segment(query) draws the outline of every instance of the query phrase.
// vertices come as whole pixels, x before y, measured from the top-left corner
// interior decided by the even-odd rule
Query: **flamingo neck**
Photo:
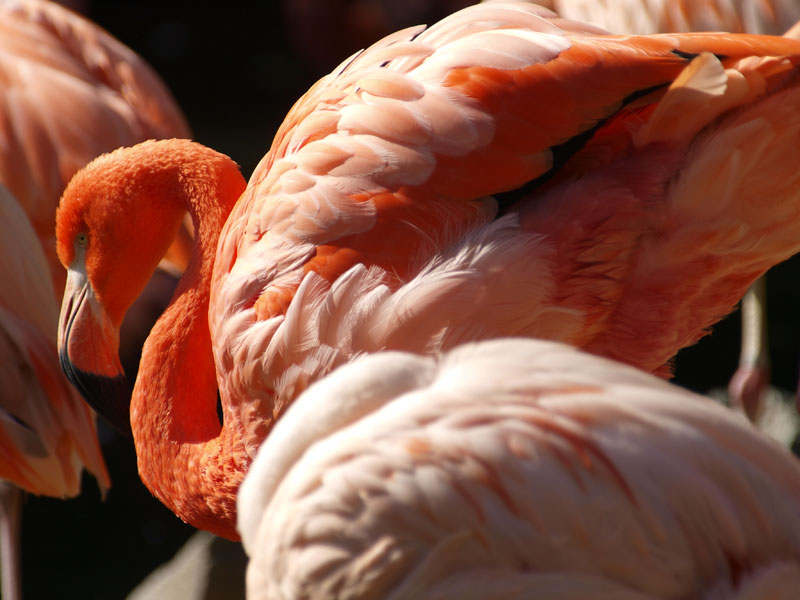
[[[195,243],[193,255],[169,305],[152,330],[144,346],[131,402],[131,420],[140,476],[152,493],[182,519],[197,527],[231,539],[237,539],[235,499],[248,462],[238,428],[220,424],[217,414],[218,389],[208,322],[209,291],[217,242],[224,221],[246,185],[235,164],[225,157],[229,164],[223,164],[224,169],[210,169],[203,163],[185,165],[179,170],[170,200],[191,214],[195,231]]]

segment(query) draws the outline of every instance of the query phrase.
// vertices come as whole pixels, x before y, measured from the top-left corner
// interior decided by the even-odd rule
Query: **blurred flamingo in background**
[[[239,497],[239,525],[250,560],[247,577],[248,599],[329,598],[538,598],[605,598],[621,600],[705,598],[790,600],[796,598],[800,577],[800,463],[787,451],[764,437],[742,418],[706,398],[692,394],[638,370],[555,343],[525,339],[507,339],[468,344],[437,357],[403,353],[374,354],[344,366],[305,391],[272,430],[243,483]]]
[[[58,364],[57,343],[58,304],[53,291],[50,273],[43,251],[26,215],[5,187],[0,186],[0,287],[0,427],[0,478],[32,493],[60,497],[76,496],[80,491],[81,473],[83,466],[96,477],[102,491],[108,489],[110,482],[97,439],[94,420],[89,409],[67,382]],[[0,550],[4,563],[2,574],[3,598],[20,598],[17,559],[17,545],[21,496],[16,489],[4,483],[0,501],[5,508],[0,521]]]
[[[55,208],[66,183],[76,171],[99,154],[150,138],[187,137],[189,133],[185,120],[165,86],[158,77],[139,57],[100,28],[57,4],[36,0],[13,0],[1,4],[0,39],[4,51],[0,61],[3,77],[3,93],[0,97],[0,131],[4,144],[0,157],[0,180],[18,200],[33,224],[49,262],[57,295],[63,290],[65,275],[55,253]]]
[[[58,365],[57,344],[58,302],[66,276],[55,252],[55,210],[62,190],[73,174],[98,154],[154,137],[189,136],[185,120],[163,83],[139,57],[98,27],[56,4],[34,0],[0,2],[0,203],[3,258],[0,262],[0,401],[0,477],[32,493],[61,497],[78,495],[83,465],[97,478],[102,491],[110,485],[97,440],[94,417],[65,379]],[[19,496],[9,487],[4,500],[11,508],[3,527],[8,533],[18,529]],[[185,266],[188,240],[183,232],[169,254],[177,270]],[[16,573],[3,572],[4,598],[19,597],[19,582]],[[16,563],[14,541],[6,538],[2,556]]]
[[[69,271],[60,324],[62,364],[100,410],[128,402],[115,348],[119,323],[166,248],[184,209],[192,213],[197,247],[174,298],[148,337],[133,393],[130,418],[142,480],[157,497],[188,523],[234,539],[238,484],[274,422],[310,383],[362,354],[389,348],[433,354],[472,340],[509,336],[555,339],[667,376],[673,353],[694,341],[731,309],[756,277],[799,249],[798,117],[800,42],[783,38],[693,34],[645,37],[611,37],[524,3],[472,6],[432,27],[401,31],[346,61],[296,103],[247,186],[231,159],[197,144],[178,140],[146,143],[99,158],[74,177],[61,199],[57,230],[59,256]],[[216,415],[219,390],[223,422]]]
[[[615,33],[645,34],[699,31],[720,31],[782,35],[800,20],[800,5],[794,0],[536,0],[537,4],[550,8],[565,18],[591,23]]]

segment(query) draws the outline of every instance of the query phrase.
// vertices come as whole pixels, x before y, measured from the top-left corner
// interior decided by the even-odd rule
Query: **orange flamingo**
[[[551,341],[505,339],[465,345],[438,357],[393,352],[371,355],[338,369],[303,393],[270,433],[243,483],[238,501],[240,531],[250,559],[247,576],[248,599],[321,598],[554,598],[675,599],[679,598],[796,599],[800,576],[800,463],[786,450],[766,439],[742,418],[708,399],[688,392],[640,371]]]
[[[401,31],[346,61],[297,102],[247,186],[230,158],[188,141],[151,142],[100,157],[75,176],[62,197],[57,219],[58,252],[69,273],[60,322],[61,363],[100,411],[128,403],[116,352],[118,323],[168,245],[183,210],[189,208],[197,232],[195,252],[171,303],[148,337],[129,406],[141,478],[153,493],[186,522],[235,539],[235,497],[241,478],[274,422],[308,384],[359,355],[387,348],[428,353],[446,350],[467,341],[506,336],[552,338],[667,376],[672,354],[697,340],[713,322],[730,311],[755,277],[798,250],[798,131],[797,40],[743,35],[683,34],[645,37],[609,36],[524,3],[471,6],[432,27]],[[219,390],[223,424],[215,411]]]

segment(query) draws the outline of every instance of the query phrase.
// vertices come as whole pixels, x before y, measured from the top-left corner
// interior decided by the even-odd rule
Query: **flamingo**
[[[800,583],[800,464],[788,451],[764,437],[739,415],[706,398],[684,390],[641,371],[558,343],[528,339],[502,339],[467,344],[436,357],[395,351],[370,355],[343,366],[307,389],[278,422],[253,463],[239,493],[239,526],[248,555],[247,599],[340,598],[432,599],[437,598],[613,598],[619,600],[701,598],[796,599]]]
[[[611,36],[523,2],[472,6],[430,27],[403,30],[351,58],[315,85],[294,107],[247,184],[230,158],[188,140],[150,141],[97,158],[70,181],[57,214],[58,254],[68,273],[60,321],[60,353],[68,375],[100,412],[120,414],[129,394],[116,353],[119,322],[168,245],[183,210],[189,209],[197,235],[194,253],[172,301],[147,338],[130,402],[130,420],[141,478],[154,495],[186,522],[235,540],[236,495],[242,477],[275,421],[309,384],[360,355],[386,349],[431,354],[471,341],[508,336],[553,339],[666,376],[675,351],[696,341],[718,318],[730,312],[752,281],[772,265],[797,252],[799,154],[796,73],[800,44],[792,39],[726,34],[681,34],[645,37]]]

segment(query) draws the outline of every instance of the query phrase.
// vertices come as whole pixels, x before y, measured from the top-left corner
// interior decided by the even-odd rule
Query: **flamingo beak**
[[[81,394],[91,407],[108,421],[125,436],[132,437],[129,414],[131,387],[124,373],[118,356],[119,342],[119,331],[111,322],[95,295],[85,271],[80,268],[69,268],[60,316],[58,335],[59,356],[62,369],[71,383]]]

